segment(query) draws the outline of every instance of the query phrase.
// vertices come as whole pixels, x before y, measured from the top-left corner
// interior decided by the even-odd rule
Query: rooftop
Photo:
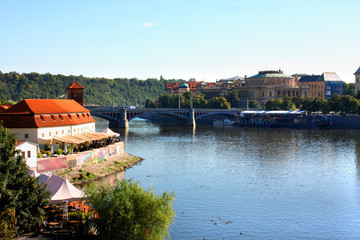
[[[258,74],[250,77],[248,79],[266,78],[295,78],[291,76],[283,73],[283,71],[279,70],[267,70],[265,71],[259,71]]]
[[[69,89],[83,89],[85,88],[81,86],[78,82],[74,81],[69,87],[66,88]]]

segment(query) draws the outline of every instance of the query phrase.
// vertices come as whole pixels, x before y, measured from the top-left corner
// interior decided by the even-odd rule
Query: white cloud
[[[143,27],[153,27],[158,25],[160,24],[152,23],[142,23]]]

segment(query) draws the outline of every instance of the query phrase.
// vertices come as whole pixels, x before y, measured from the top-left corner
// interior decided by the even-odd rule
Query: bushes
[[[58,155],[62,155],[63,154],[63,150],[62,149],[58,149],[54,152]]]
[[[100,216],[96,219],[96,225],[99,237],[103,239],[155,239],[164,239],[170,235],[168,229],[175,216],[175,212],[172,207],[175,197],[174,193],[165,192],[160,196],[154,193],[151,188],[147,191],[142,189],[139,183],[132,182],[125,180],[118,182],[113,186],[96,186],[86,191],[87,199],[87,204]]]

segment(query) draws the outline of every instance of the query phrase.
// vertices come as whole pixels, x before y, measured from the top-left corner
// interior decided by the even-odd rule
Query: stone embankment
[[[124,171],[130,168],[135,165],[140,164],[143,160],[142,158],[133,156],[125,152],[111,156],[106,160],[96,164],[79,167],[75,167],[70,169],[56,170],[54,173],[67,179],[72,183],[78,185],[91,182],[96,181],[106,176],[116,173]]]

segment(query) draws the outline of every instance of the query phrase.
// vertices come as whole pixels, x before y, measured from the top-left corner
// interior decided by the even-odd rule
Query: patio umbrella
[[[29,170],[29,175],[36,178],[37,177],[40,175],[39,172],[38,174],[36,170]]]
[[[108,134],[114,137],[119,137],[120,135],[120,134],[113,131],[109,128],[107,128],[102,132]]]
[[[36,178],[38,178],[40,183],[44,183],[46,180],[50,178],[50,176],[45,174],[41,174]]]
[[[51,192],[51,198],[50,203],[58,203],[66,201],[74,201],[79,200],[83,197],[84,193],[83,191],[77,188],[66,179],[56,175],[53,175],[43,183],[47,185],[47,190]]]

